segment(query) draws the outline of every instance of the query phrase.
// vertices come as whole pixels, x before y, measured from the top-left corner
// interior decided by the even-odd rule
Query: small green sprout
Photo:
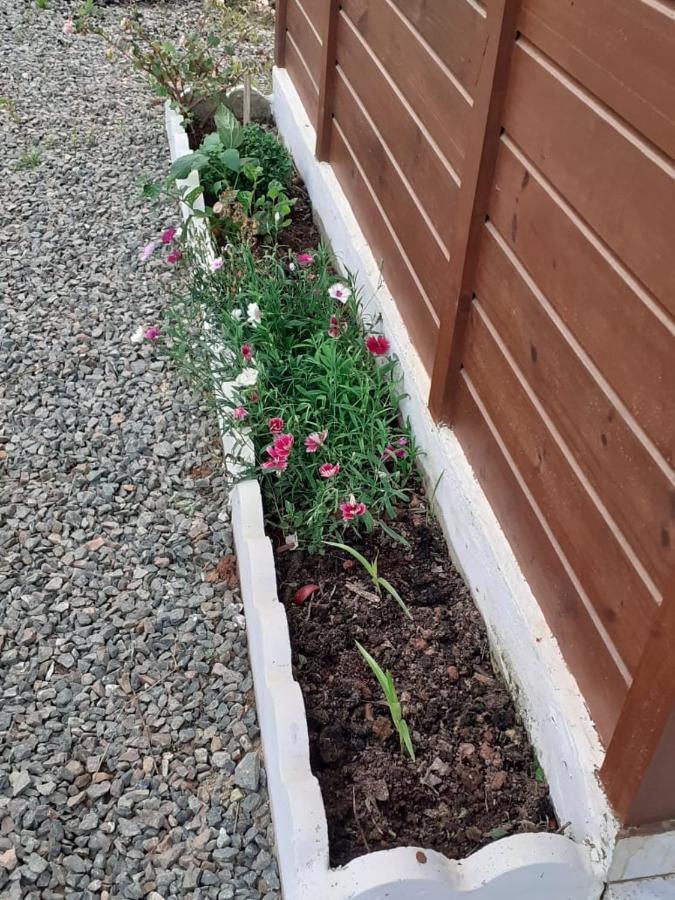
[[[325,543],[349,554],[361,564],[370,577],[374,586],[378,596],[382,596],[382,588],[397,602],[407,617],[411,619],[413,618],[409,609],[396,590],[388,580],[379,575],[378,571],[377,556],[371,564],[363,555],[353,548],[347,545],[338,542],[326,541]]]
[[[355,641],[357,648],[371,669],[382,689],[388,704],[391,717],[400,739],[401,752],[406,751],[414,763],[416,758],[408,726],[402,715],[401,705],[398,698],[392,675],[389,671],[384,672],[377,662],[359,642]]]

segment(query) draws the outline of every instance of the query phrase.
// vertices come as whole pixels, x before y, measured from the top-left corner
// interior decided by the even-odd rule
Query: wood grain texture
[[[316,122],[318,111],[318,89],[291,34],[287,31],[285,56],[287,69],[310,120]]]
[[[339,13],[339,0],[325,0],[327,15],[325,29],[322,33],[322,39],[317,120],[316,127],[316,139],[315,156],[320,161],[327,161],[330,154],[330,143],[332,136],[332,124],[337,55],[337,21]]]
[[[427,133],[417,116],[390,78],[385,76],[372,53],[347,17],[343,14],[338,20],[338,42],[340,67],[355,88],[375,126],[411,185],[447,251],[451,240],[458,187],[442,156],[429,141]]]
[[[675,157],[675,7],[672,3],[663,5],[636,0],[577,0],[574,4],[558,0],[523,0],[519,28],[528,39],[600,100],[669,156]]]
[[[666,316],[659,316],[657,306],[603,245],[594,240],[593,234],[547,183],[539,177],[534,166],[523,157],[518,158],[509,144],[503,141],[499,152],[488,210],[491,221],[574,336],[624,403],[630,413],[671,467],[675,461],[675,416],[672,409],[675,392],[675,327]]]
[[[673,503],[675,485],[664,469],[658,465],[635,430],[624,417],[622,408],[614,403],[567,335],[565,328],[552,317],[546,301],[523,271],[499,234],[488,226],[485,231],[476,283],[476,292],[482,307],[507,347],[527,382],[556,426],[589,482],[662,596],[670,583],[675,564],[675,527]]]
[[[287,19],[287,30],[297,50],[303,61],[305,67],[310,74],[317,94],[321,75],[322,50],[321,43],[310,23],[299,0],[288,0]]]
[[[464,361],[466,372],[478,391],[492,420],[559,546],[597,615],[597,628],[606,634],[605,641],[614,645],[628,672],[634,672],[638,665],[658,606],[588,492],[587,487],[572,466],[566,446],[542,415],[542,410],[525,390],[522,379],[504,355],[482,309],[474,302],[469,320]]]
[[[609,742],[626,695],[627,686],[605,644],[601,639],[574,585],[550,542],[521,485],[520,477],[504,449],[494,426],[481,410],[467,373],[463,371],[458,388],[454,429],[481,485],[499,520],[505,525],[512,548],[551,629],[556,636],[564,657],[585,698],[603,742]]]
[[[286,34],[287,28],[286,21],[288,4],[288,0],[278,0],[275,12],[275,65],[280,68],[284,68],[286,64]]]
[[[424,301],[414,271],[407,263],[384,211],[378,207],[374,194],[345,139],[338,119],[334,119],[333,137],[331,143],[331,163],[345,193],[353,206],[356,216],[377,260],[383,261],[382,272],[385,282],[394,296],[411,338],[425,367],[431,367],[438,325],[433,309]]]
[[[655,156],[644,143],[630,135],[615,118],[593,103],[588,94],[568,81],[562,73],[552,68],[526,44],[518,42],[514,54],[508,96],[504,109],[503,124],[509,136],[597,234],[665,308],[671,316],[675,315],[675,269],[672,264],[672,236],[675,232],[675,165]]]
[[[385,0],[343,0],[342,9],[393,82],[416,112],[429,136],[438,146],[443,155],[457,172],[461,171],[465,148],[465,124],[471,108],[466,99],[457,89],[443,67],[439,66],[422,43],[418,41],[397,10]]]

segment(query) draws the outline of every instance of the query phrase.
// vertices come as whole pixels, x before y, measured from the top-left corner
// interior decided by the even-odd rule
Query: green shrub
[[[317,551],[326,537],[338,537],[353,528],[371,528],[383,519],[395,517],[395,506],[408,500],[405,488],[414,470],[415,447],[408,426],[400,423],[398,409],[401,394],[395,360],[388,355],[387,339],[369,333],[359,319],[359,303],[352,286],[337,281],[328,252],[324,248],[289,263],[268,254],[256,257],[249,247],[236,246],[217,261],[218,270],[208,274],[195,267],[191,290],[174,304],[166,329],[177,357],[205,388],[211,384],[210,366],[214,366],[213,339],[232,353],[218,356],[215,383],[237,379],[238,387],[232,395],[215,397],[222,423],[244,441],[250,437],[255,452],[255,466],[244,471],[243,477],[261,477],[268,524]],[[201,324],[204,309],[213,325],[207,344]],[[341,289],[345,303],[334,296]]]
[[[266,130],[256,123],[252,123],[244,127],[240,151],[242,156],[254,158],[262,169],[262,174],[260,180],[261,185],[264,191],[271,181],[278,181],[287,192],[290,187],[294,173],[293,162],[288,152],[274,133]]]

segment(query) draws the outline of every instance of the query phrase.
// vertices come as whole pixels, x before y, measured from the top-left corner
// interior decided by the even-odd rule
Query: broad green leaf
[[[208,165],[208,158],[203,154],[198,151],[183,156],[177,159],[170,168],[169,177],[176,180],[183,180],[187,178],[192,171],[199,171]]]
[[[219,159],[225,167],[231,171],[238,173],[241,169],[241,159],[238,150],[230,148],[222,152]]]
[[[202,142],[200,149],[205,152],[214,151],[219,151],[224,149],[219,134],[215,132],[207,135]]]
[[[237,119],[228,107],[221,105],[216,112],[214,117],[217,130],[223,145],[226,149],[235,149],[240,146],[243,139],[243,130]]]

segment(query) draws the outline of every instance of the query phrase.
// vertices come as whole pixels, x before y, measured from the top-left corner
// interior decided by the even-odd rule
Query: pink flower
[[[328,431],[321,431],[323,432],[311,433],[305,440],[306,453],[315,453],[325,442],[328,436]]]
[[[262,463],[261,469],[271,471],[275,471],[279,474],[286,469],[288,464],[287,457],[277,457],[279,458],[274,458]]]
[[[143,336],[145,339],[151,342],[155,342],[159,339],[161,332],[159,326],[151,326],[144,331]]]
[[[327,479],[335,476],[339,473],[341,468],[339,463],[334,464],[326,463],[319,467],[319,472],[320,476]]]
[[[296,259],[299,266],[304,267],[309,266],[313,264],[314,258],[312,254],[308,252],[304,252],[297,255]]]
[[[233,418],[239,421],[243,421],[247,417],[248,413],[246,409],[242,405],[233,409],[232,414]]]
[[[178,230],[172,226],[165,229],[160,238],[162,244],[171,244]]]
[[[276,437],[272,446],[266,448],[266,453],[271,458],[262,464],[262,469],[270,471],[276,471],[278,475],[287,468],[288,463],[288,459],[294,443],[293,435],[289,434],[281,434]]]
[[[332,300],[336,300],[343,304],[346,303],[351,295],[351,289],[346,285],[342,283],[335,283],[328,289],[328,293]]]
[[[241,348],[241,352],[244,359],[247,363],[252,361],[253,357],[253,353],[252,348],[249,344],[244,344]]]
[[[177,248],[173,249],[167,256],[167,262],[171,264],[177,263],[182,257],[182,252]]]
[[[62,29],[63,33],[67,35],[71,35],[75,33],[75,27],[74,23],[70,18],[64,21]]]
[[[140,258],[142,262],[146,262],[150,257],[154,251],[156,246],[154,241],[151,241],[143,248],[140,254]]]
[[[387,338],[382,335],[374,336],[376,335],[370,335],[366,341],[366,348],[375,356],[382,356],[387,354],[390,349],[390,344]]]
[[[330,322],[330,326],[328,330],[328,335],[335,339],[338,339],[346,328],[346,324],[341,324],[336,316],[331,316]]]
[[[353,494],[351,495],[349,501],[344,503],[340,504],[340,509],[342,513],[342,517],[343,521],[352,521],[357,516],[363,516],[366,511],[366,505],[363,503],[357,503]]]
[[[287,455],[290,454],[294,444],[294,436],[291,434],[285,434],[281,433],[275,438],[272,449],[278,454],[282,453]]]
[[[213,259],[210,266],[212,272],[216,272],[222,267],[223,263],[222,257],[218,257]]]
[[[284,420],[279,417],[274,417],[268,420],[268,426],[270,433],[275,434],[279,434],[283,432],[284,424]]]
[[[404,459],[407,457],[408,453],[406,449],[404,449],[408,444],[407,438],[401,437],[396,442],[396,446],[389,444],[386,446],[381,458],[385,462],[393,458]]]

